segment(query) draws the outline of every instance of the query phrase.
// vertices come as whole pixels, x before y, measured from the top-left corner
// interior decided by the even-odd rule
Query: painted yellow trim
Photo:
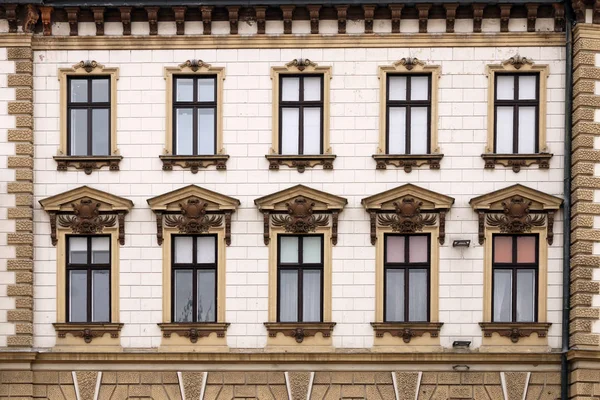
[[[226,268],[224,232],[224,228],[211,228],[207,234],[217,234],[217,305],[216,322],[225,322],[226,286],[225,277],[226,279]],[[180,232],[175,228],[170,228],[164,227],[163,232],[164,241],[163,244],[163,303],[163,323],[171,323],[171,307],[172,303],[171,294],[171,262],[172,236]],[[173,334],[171,339],[162,339],[169,341],[178,335]],[[199,339],[198,344],[203,344],[203,339]],[[186,339],[188,344],[190,340]]]
[[[441,66],[437,65],[427,65],[419,61],[415,64],[413,68],[409,69],[399,61],[398,61],[389,66],[379,66],[378,72],[378,76],[380,84],[380,90],[379,135],[379,147],[376,154],[386,154],[386,130],[387,126],[386,109],[387,87],[387,80],[388,74],[400,75],[423,74],[427,74],[431,76],[431,124],[430,128],[431,132],[430,139],[431,154],[440,154],[438,139],[438,108],[439,80],[441,76]]]
[[[110,135],[111,146],[109,155],[120,155],[117,144],[117,81],[119,78],[119,68],[106,68],[102,65],[98,64],[94,69],[88,72],[80,64],[76,64],[72,68],[58,69],[58,77],[60,84],[60,143],[57,155],[64,156],[68,155],[67,142],[67,97],[68,93],[67,84],[68,77],[73,76],[110,76],[110,98],[111,102],[110,107],[111,118]]]
[[[306,60],[311,64],[300,70],[294,61],[283,66],[271,68],[272,92],[272,146],[269,152],[271,154],[279,154],[279,81],[280,75],[293,74],[297,75],[310,74],[323,75],[323,134],[322,138],[323,142],[323,154],[332,154],[332,150],[330,146],[330,82],[332,78],[332,66],[319,66]]]
[[[566,43],[564,33],[546,32],[507,32],[509,33],[427,34],[387,34],[365,35],[341,34],[335,35],[260,35],[252,36],[224,35],[146,36],[79,36],[75,37],[65,36],[54,36],[50,37],[36,36],[31,39],[34,51],[60,50],[102,50],[117,49],[122,50],[157,49],[233,49],[256,48],[399,48],[460,47],[561,47]],[[0,42],[12,45],[11,34],[0,35]]]
[[[166,130],[164,155],[173,155],[173,75],[184,75],[215,76],[217,88],[217,107],[216,142],[217,154],[226,154],[223,145],[223,89],[225,77],[225,67],[214,67],[208,64],[202,63],[200,60],[201,65],[195,72],[189,66],[184,63],[176,67],[165,67],[164,72],[164,77],[166,81],[166,102],[166,110],[165,131]]]
[[[505,61],[504,63],[496,65],[486,65],[486,74],[488,81],[487,138],[487,144],[485,150],[486,153],[496,154],[494,148],[494,131],[495,121],[494,117],[495,81],[495,74],[501,72],[520,73],[535,72],[539,73],[539,102],[538,123],[539,139],[538,141],[539,153],[547,153],[546,132],[547,104],[547,80],[549,73],[549,65],[525,64],[518,69],[511,64]]]

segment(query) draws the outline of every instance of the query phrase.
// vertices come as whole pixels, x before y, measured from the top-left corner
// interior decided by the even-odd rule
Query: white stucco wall
[[[440,248],[440,321],[445,323],[440,334],[442,346],[450,347],[454,340],[471,340],[473,349],[480,346],[483,302],[483,247],[477,244],[477,218],[467,202],[473,197],[517,183],[562,197],[564,118],[564,49],[559,47],[489,48],[266,49],[212,50],[43,51],[34,52],[35,144],[35,347],[52,347],[55,341],[56,250],[50,243],[48,215],[39,208],[38,200],[85,184],[132,200],[135,206],[127,218],[126,244],[120,249],[122,345],[127,348],[156,348],[162,339],[157,325],[162,319],[162,249],[156,243],[156,221],[145,200],[192,183],[240,199],[241,205],[233,217],[231,246],[226,249],[227,266],[226,318],[231,324],[227,333],[228,344],[235,348],[262,348],[268,338],[263,323],[267,321],[268,249],[262,242],[262,216],[254,206],[254,199],[299,183],[348,198],[348,205],[340,216],[338,245],[333,248],[333,319],[337,324],[332,335],[335,347],[362,348],[372,346],[375,299],[375,247],[370,244],[368,217],[360,203],[361,199],[408,182],[454,197],[456,201],[448,215],[446,244]],[[487,94],[486,64],[497,64],[517,53],[549,67],[547,133],[549,152],[554,153],[549,170],[527,167],[517,174],[508,169],[484,170],[483,154],[486,142]],[[439,88],[439,143],[443,157],[440,170],[416,169],[408,174],[402,169],[375,170],[374,154],[378,146],[379,85],[376,68],[410,56],[443,67]],[[310,168],[303,174],[285,167],[270,172],[265,157],[271,145],[271,66],[280,66],[296,58],[308,58],[320,65],[331,65],[331,145],[336,158],[333,172]],[[230,156],[226,171],[202,170],[195,174],[175,168],[173,172],[163,172],[158,156],[163,153],[165,134],[165,89],[164,68],[195,58],[226,69],[224,88],[224,148]],[[78,171],[57,172],[54,159],[59,143],[59,88],[57,70],[87,59],[121,70],[118,85],[118,146],[123,157],[118,173],[104,169],[88,175]],[[550,347],[560,347],[561,314],[562,214],[556,215],[554,244],[549,247],[548,320],[553,323],[549,333]],[[471,239],[469,249],[451,248],[453,239]],[[0,173],[0,194],[7,179]],[[6,138],[1,125],[0,142]],[[0,153],[0,167],[7,161]],[[0,104],[0,117],[7,109]],[[3,316],[0,301],[0,323]]]

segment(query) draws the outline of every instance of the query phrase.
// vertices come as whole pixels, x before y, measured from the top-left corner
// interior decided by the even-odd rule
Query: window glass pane
[[[192,322],[193,310],[193,276],[191,270],[176,270],[174,274],[174,295],[175,299],[174,304],[174,313],[173,318],[174,322]]]
[[[199,78],[198,81],[198,101],[203,102],[215,102],[215,80],[212,78]]]
[[[303,237],[303,264],[314,263],[321,263],[321,237],[315,236]]]
[[[198,291],[197,295],[198,300],[197,309],[197,322],[216,322],[216,306],[215,302],[216,296],[215,290],[216,286],[215,275],[215,270],[197,270],[198,277],[197,287]]]
[[[535,295],[536,291],[535,284],[535,270],[518,270],[517,273],[517,322],[533,322],[535,318],[534,314],[535,310]]]
[[[298,237],[281,236],[280,243],[280,263],[298,263]]]
[[[215,155],[215,111],[212,107],[207,109],[198,109],[198,155]]]
[[[92,264],[110,264],[110,237],[93,237],[91,241],[92,241]]]
[[[69,263],[74,264],[87,264],[87,237],[69,237]]]
[[[105,270],[101,271],[92,271],[92,322],[109,322],[110,320],[110,277],[109,271]]]
[[[282,86],[282,101],[299,101],[299,85],[300,79],[296,77],[281,78]]]
[[[192,254],[193,250],[193,237],[174,237],[175,245],[175,263],[193,263],[193,258]]]
[[[193,118],[192,109],[176,109],[176,143],[177,147],[176,151],[178,155],[189,155],[193,154]]]
[[[519,107],[519,115],[518,153],[523,154],[531,154],[536,152],[535,146],[536,116],[536,107]]]
[[[386,294],[385,292],[386,300],[386,312],[385,319],[387,322],[404,321],[404,269],[388,269],[386,272]]]
[[[405,263],[405,236],[386,236],[387,244],[387,262],[394,263]]]
[[[76,109],[72,109],[70,113],[70,133],[71,155],[88,155],[88,123],[87,118],[88,114],[87,110]]]
[[[92,155],[109,155],[110,151],[109,150],[109,109],[92,109]]]
[[[92,79],[92,102],[109,102],[109,79]]]
[[[406,154],[406,108],[402,107],[391,107],[388,111],[388,125],[388,150],[389,154]]]
[[[536,263],[536,237],[532,236],[522,236],[517,238],[517,263]]]
[[[71,102],[88,102],[88,80],[84,79],[70,79],[71,91]]]
[[[497,100],[514,100],[514,76],[499,75],[497,76],[496,97]]]
[[[494,279],[493,298],[494,302],[493,311],[493,322],[512,322],[512,270],[494,270]]]
[[[427,321],[427,299],[428,297],[427,270],[423,269],[409,269],[409,321]]]
[[[411,154],[428,154],[428,149],[427,137],[428,135],[428,109],[425,107],[413,107],[411,110]]]
[[[321,101],[321,77],[305,77],[304,80],[304,101]]]
[[[280,322],[298,322],[298,272],[294,270],[280,270]]]
[[[537,77],[532,75],[528,75],[524,76],[519,76],[519,100],[535,100],[537,96],[536,83],[537,85]]]
[[[193,101],[193,89],[194,83],[193,79],[176,79],[176,101],[186,101],[190,102]]]
[[[409,263],[419,263],[428,261],[428,248],[427,244],[428,240],[428,236],[421,235],[417,236],[409,236]]]
[[[321,154],[321,108],[304,108],[304,124],[303,128],[304,132],[303,154],[308,154],[312,155],[317,154]]]
[[[281,141],[282,139],[281,148],[282,154],[299,154],[299,108],[282,108],[282,120],[281,124],[282,130]]]
[[[501,154],[509,154],[513,153],[513,107],[496,107],[496,153]]]
[[[388,78],[389,82],[388,95],[389,100],[406,100],[407,77],[403,76],[389,76]]]
[[[512,244],[513,238],[509,236],[494,236],[494,263],[510,263],[513,261],[512,256]]]
[[[416,76],[411,78],[411,100],[428,100],[429,96],[429,77],[425,76]]]
[[[87,322],[87,271],[69,271],[69,322]]]
[[[303,270],[303,322],[319,322],[321,319],[321,270]]]
[[[215,263],[216,252],[215,251],[215,236],[201,236],[197,238],[197,263],[201,264],[204,263]]]

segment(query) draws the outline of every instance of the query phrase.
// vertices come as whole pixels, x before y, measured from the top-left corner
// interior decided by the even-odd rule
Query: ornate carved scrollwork
[[[299,71],[303,71],[308,67],[315,67],[318,65],[317,64],[308,59],[295,59],[285,65],[287,66],[285,67],[296,67]]]
[[[484,337],[492,337],[494,332],[495,333],[502,337],[506,337],[510,339],[512,343],[517,343],[520,338],[532,336],[531,334],[536,333],[539,338],[545,338],[551,323],[499,323],[489,322],[483,323],[483,321],[480,325],[484,334]]]
[[[443,323],[432,322],[430,323],[377,323],[373,322],[371,324],[375,332],[375,336],[378,338],[383,338],[385,333],[389,333],[393,337],[397,337],[402,338],[403,342],[408,344],[413,337],[420,337],[429,332],[430,337],[434,338],[438,337],[440,331]]]
[[[73,233],[82,234],[92,234],[101,233],[105,227],[110,227],[114,226],[117,220],[115,215],[101,215],[99,211],[100,203],[95,203],[89,199],[82,199],[79,204],[75,203],[72,204],[74,215],[58,215],[58,224],[63,227],[71,228]]]
[[[158,13],[160,9],[160,7],[147,7],[144,9],[146,9],[148,17],[149,29],[149,34],[152,35],[157,35],[158,33]]]
[[[91,7],[92,10],[96,27],[96,35],[99,36],[103,36],[104,34],[104,11],[105,11],[104,7]]]
[[[277,333],[281,333],[285,336],[294,338],[297,343],[302,343],[305,338],[313,336],[320,332],[324,338],[329,338],[336,323],[325,323],[265,323],[270,338],[277,337]]]
[[[192,60],[188,60],[178,66],[181,68],[185,68],[186,67],[190,68],[193,72],[197,72],[200,68],[210,68],[211,66],[212,65],[206,63],[202,60],[190,59]]]
[[[119,334],[123,324],[121,323],[107,323],[98,325],[92,324],[64,323],[54,323],[54,327],[57,333],[58,338],[66,338],[66,334],[70,334],[74,337],[83,339],[86,344],[91,343],[93,339],[103,337],[107,332],[111,338],[115,339],[119,338]]]
[[[508,64],[512,65],[515,69],[519,69],[521,68],[525,65],[532,65],[533,61],[529,58],[520,56],[519,54],[514,55],[516,56],[511,57],[502,63],[505,65]]]
[[[403,7],[404,9],[404,4],[389,4],[388,6],[390,10],[391,15],[392,29],[392,33],[400,33],[400,23],[402,11]]]
[[[410,71],[415,67],[419,65],[425,65],[425,63],[414,57],[407,57],[403,58],[396,63],[399,65],[403,65],[406,69]]]
[[[395,214],[379,214],[378,219],[379,225],[391,227],[394,232],[407,233],[413,233],[422,230],[424,226],[431,226],[436,224],[436,214],[431,214],[423,215],[420,210],[422,203],[417,201],[413,198],[406,197],[401,200],[393,203],[395,207]]]
[[[23,31],[27,33],[32,33],[35,27],[35,26],[39,19],[39,12],[36,6],[31,4],[27,4],[27,10],[23,24]]]
[[[314,232],[317,227],[329,225],[329,217],[326,215],[321,215],[317,216],[313,214],[314,202],[310,202],[300,195],[291,202],[286,203],[288,210],[288,215],[273,215],[272,220],[273,226],[284,228],[286,232],[299,233],[303,233]]]
[[[186,203],[180,203],[181,213],[180,215],[172,215],[168,214],[164,216],[165,226],[178,228],[180,233],[195,234],[207,232],[212,227],[217,227],[222,225],[223,221],[223,217],[220,215],[207,215],[206,208],[208,204],[195,197],[191,197]]]
[[[486,219],[487,225],[494,227],[499,227],[501,232],[506,233],[517,233],[530,232],[533,227],[543,226],[545,223],[545,216],[540,214],[534,215],[530,214],[531,201],[526,200],[522,197],[518,196],[514,196],[508,201],[503,201],[502,204],[504,208],[503,214],[489,214]]]

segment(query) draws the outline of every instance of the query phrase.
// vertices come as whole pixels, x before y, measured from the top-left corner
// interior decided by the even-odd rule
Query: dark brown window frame
[[[399,155],[418,155],[411,153],[411,138],[412,134],[411,125],[411,107],[427,107],[427,154],[431,154],[431,118],[432,96],[432,73],[409,74],[395,73],[388,73],[386,76],[386,135],[386,154],[390,155],[389,146],[390,140],[390,124],[389,120],[390,114],[390,108],[395,108],[404,107],[406,111],[405,124],[406,122],[405,133],[406,133],[405,152]],[[411,92],[411,82],[413,77],[428,77],[428,100],[410,100]],[[390,100],[390,78],[395,77],[406,77],[407,81],[406,92],[406,100]]]
[[[311,321],[307,323],[316,323],[323,322],[324,290],[324,234],[304,234],[295,235],[279,234],[277,237],[277,322],[281,322],[281,283],[280,285],[281,270],[294,270],[298,271],[298,305],[297,316],[298,321],[290,321],[286,323],[305,323],[303,320],[303,270],[320,270],[320,317],[318,321]],[[318,264],[306,264],[302,263],[303,249],[303,242],[305,237],[320,237],[321,241],[321,262]],[[281,252],[281,237],[295,237],[299,238],[298,243],[298,263],[288,263],[282,264],[280,260]]]
[[[217,234],[203,234],[201,235],[173,235],[171,250],[171,323],[216,323],[218,316],[218,240]],[[191,270],[193,278],[192,289],[192,321],[175,321],[175,270]],[[214,299],[215,309],[214,313],[215,317],[213,321],[198,321],[197,311],[198,295],[198,279],[197,272],[200,270],[213,270],[215,275],[215,286]],[[214,237],[215,243],[215,263],[197,264],[197,238],[201,237]],[[192,264],[187,264],[175,263],[176,240],[183,237],[192,237]]]
[[[105,157],[111,155],[111,145],[112,114],[111,105],[111,77],[102,75],[94,76],[87,76],[73,75],[67,77],[67,155],[77,157]],[[71,109],[87,110],[87,154],[73,155],[71,147],[72,141],[72,132]],[[94,109],[104,109],[108,110],[108,118],[109,128],[107,133],[108,135],[107,154],[93,155],[92,147],[93,145],[93,126],[92,115]],[[92,80],[106,80],[108,83],[108,102],[92,102]],[[72,102],[71,98],[72,88],[71,84],[73,80],[83,80],[87,81],[87,92],[88,102]]]
[[[77,323],[100,324],[110,323],[112,319],[112,250],[111,235],[66,235],[66,258],[65,262],[66,266],[65,280],[66,296],[66,323]],[[87,275],[87,285],[86,289],[87,293],[87,305],[86,312],[87,316],[86,321],[74,322],[70,321],[70,271],[86,271]],[[92,292],[92,271],[99,271],[109,271],[109,294],[108,292],[109,308],[108,313],[109,317],[109,321],[92,321],[92,305],[93,301]],[[109,238],[109,264],[93,264],[91,260],[92,254],[92,238]],[[87,260],[86,264],[72,264],[69,262],[70,258],[70,238],[87,238]]]
[[[539,154],[539,127],[540,93],[540,74],[536,72],[510,73],[501,72],[494,73],[494,123],[493,127],[494,131],[494,154],[500,154],[496,152],[498,136],[497,127],[497,111],[498,107],[513,107],[513,152],[508,154],[513,154],[518,155],[527,153],[518,153],[518,131],[519,125],[518,120],[520,107],[535,107],[535,154]],[[518,97],[520,76],[536,76],[536,100],[519,100]],[[514,96],[513,100],[498,100],[498,76],[510,76],[514,77]]]
[[[517,303],[516,299],[517,293],[517,270],[522,269],[529,270],[533,269],[535,272],[535,282],[534,305],[533,313],[534,317],[533,321],[526,321],[521,323],[535,323],[538,321],[539,281],[539,234],[492,234],[492,270],[491,321],[494,323],[517,323]],[[495,321],[494,314],[495,272],[497,269],[508,270],[512,270],[511,285],[512,306],[511,315],[511,321]],[[536,248],[535,259],[535,263],[517,263],[517,241],[519,237],[535,237],[535,244]],[[512,237],[512,263],[495,263],[495,256],[496,248],[495,243],[495,237]]]
[[[186,154],[181,156],[197,156],[201,157],[206,156],[213,156],[217,154],[218,110],[218,101],[217,74],[212,74],[194,75],[178,74],[173,76],[172,105],[172,111],[173,115],[172,120],[173,125],[172,129],[173,135],[173,155],[179,155],[177,152],[177,109],[192,109],[192,154]],[[198,154],[198,142],[199,138],[198,125],[198,109],[214,109],[214,146],[212,154]],[[177,101],[177,81],[181,79],[193,79],[193,101]],[[198,101],[198,80],[213,79],[214,95],[212,102],[204,101]]]
[[[385,323],[411,323],[430,322],[431,318],[431,257],[431,236],[429,233],[413,234],[384,233],[384,266],[383,277],[384,281],[383,300],[383,318]],[[392,263],[387,261],[387,247],[388,237],[405,237],[404,246],[405,261],[408,259],[410,253],[409,236],[423,236],[427,237],[427,262],[423,263],[412,263],[408,262],[400,263]],[[412,269],[426,269],[427,273],[427,321],[413,321],[409,320],[409,303],[410,293],[408,289],[410,284],[409,279],[409,271]],[[404,270],[404,321],[391,321],[387,319],[387,272],[389,269],[400,270]]]
[[[282,154],[283,144],[283,108],[293,108],[299,110],[299,132],[298,155],[304,155],[304,134],[303,130],[304,124],[304,119],[303,108],[320,108],[320,155],[324,153],[323,137],[324,133],[324,80],[325,78],[323,74],[280,74],[279,79],[279,125],[278,129],[279,145],[279,154]],[[320,101],[304,101],[304,78],[311,78],[316,77],[320,78]],[[283,80],[288,78],[299,78],[299,101],[283,101]]]

